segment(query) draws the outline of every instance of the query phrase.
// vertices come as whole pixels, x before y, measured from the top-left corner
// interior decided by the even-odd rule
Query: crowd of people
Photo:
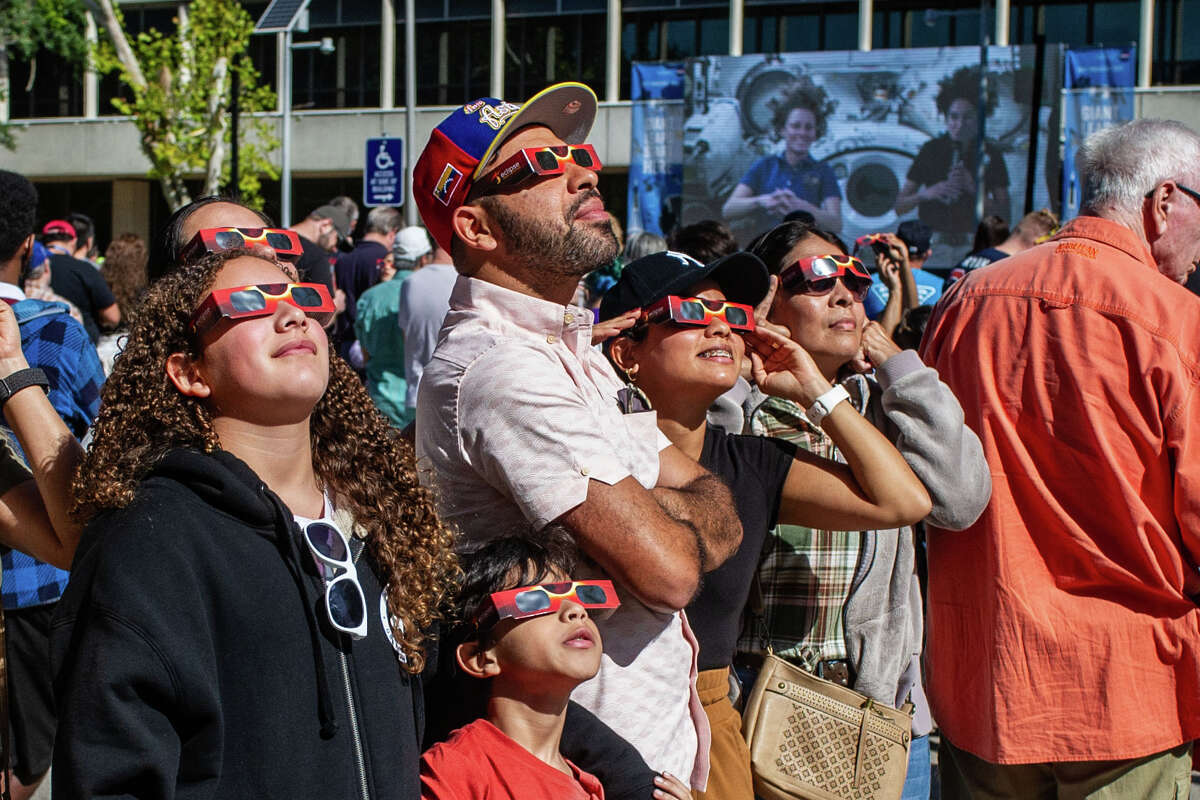
[[[222,798],[309,797],[535,800],[751,800],[764,792],[743,731],[741,707],[769,658],[861,695],[866,708],[885,706],[910,717],[903,800],[941,798],[1186,798],[1200,718],[1200,507],[1190,421],[1200,422],[1200,302],[1182,286],[1200,257],[1200,136],[1179,123],[1143,119],[1095,133],[1083,146],[1084,212],[1061,227],[1049,209],[981,224],[974,251],[945,281],[926,270],[937,225],[961,227],[959,217],[931,220],[970,171],[910,179],[904,190],[920,213],[897,229],[842,242],[838,189],[806,153],[824,117],[823,98],[805,89],[778,107],[785,153],[756,165],[730,196],[725,212],[759,228],[748,240],[715,221],[624,240],[596,185],[603,156],[586,142],[598,104],[584,84],[552,85],[521,105],[486,97],[453,110],[435,129],[416,163],[412,190],[425,227],[405,227],[396,208],[360,209],[337,197],[286,230],[233,198],[205,197],[178,210],[153,242],[122,234],[99,256],[90,219],[73,214],[38,225],[37,192],[20,174],[0,173],[0,502],[11,796],[27,799],[50,769],[54,797]],[[788,758],[822,759],[824,743],[793,742]],[[949,87],[944,112],[968,119]],[[940,729],[936,773],[929,740]]]

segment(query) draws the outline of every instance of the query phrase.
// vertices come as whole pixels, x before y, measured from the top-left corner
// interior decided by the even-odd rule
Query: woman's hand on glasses
[[[631,310],[602,322],[598,322],[593,325],[591,341],[593,346],[598,345],[618,335],[636,324],[641,313],[641,308]]]
[[[822,394],[832,388],[828,380],[823,376],[809,353],[798,344],[789,338],[769,329],[758,328],[754,331],[743,333],[751,361],[751,374],[760,390],[766,394],[791,400],[807,408]]]

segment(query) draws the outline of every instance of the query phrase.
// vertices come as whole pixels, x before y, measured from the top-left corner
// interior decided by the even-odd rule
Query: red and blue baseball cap
[[[436,127],[414,167],[413,192],[418,209],[427,228],[441,248],[449,252],[453,238],[451,219],[453,212],[464,204],[474,182],[484,173],[497,149],[514,133],[528,125],[544,125],[567,144],[582,144],[589,133],[596,116],[597,100],[595,93],[583,83],[565,82],[548,87],[520,105],[489,97],[480,98],[457,109]]]

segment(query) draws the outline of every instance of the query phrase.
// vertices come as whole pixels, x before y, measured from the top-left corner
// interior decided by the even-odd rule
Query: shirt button
[[[556,343],[557,337],[551,334],[546,336],[547,343],[552,344]]]
[[[570,324],[574,321],[574,317],[571,313],[567,313],[564,317],[564,324]]]
[[[583,476],[588,476],[589,474],[589,470],[587,467],[583,467],[580,471]]]

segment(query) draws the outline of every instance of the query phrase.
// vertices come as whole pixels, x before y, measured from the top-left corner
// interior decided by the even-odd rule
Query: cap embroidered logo
[[[502,128],[506,120],[515,113],[520,110],[520,106],[512,103],[504,103],[494,106],[485,104],[479,110],[479,119],[480,123],[485,124],[498,131]]]
[[[563,111],[564,114],[574,114],[581,110],[582,106],[581,102],[577,100],[572,100],[564,106]]]
[[[447,163],[432,192],[433,196],[444,205],[448,206],[450,200],[463,176],[463,173],[457,169],[452,164]]]

